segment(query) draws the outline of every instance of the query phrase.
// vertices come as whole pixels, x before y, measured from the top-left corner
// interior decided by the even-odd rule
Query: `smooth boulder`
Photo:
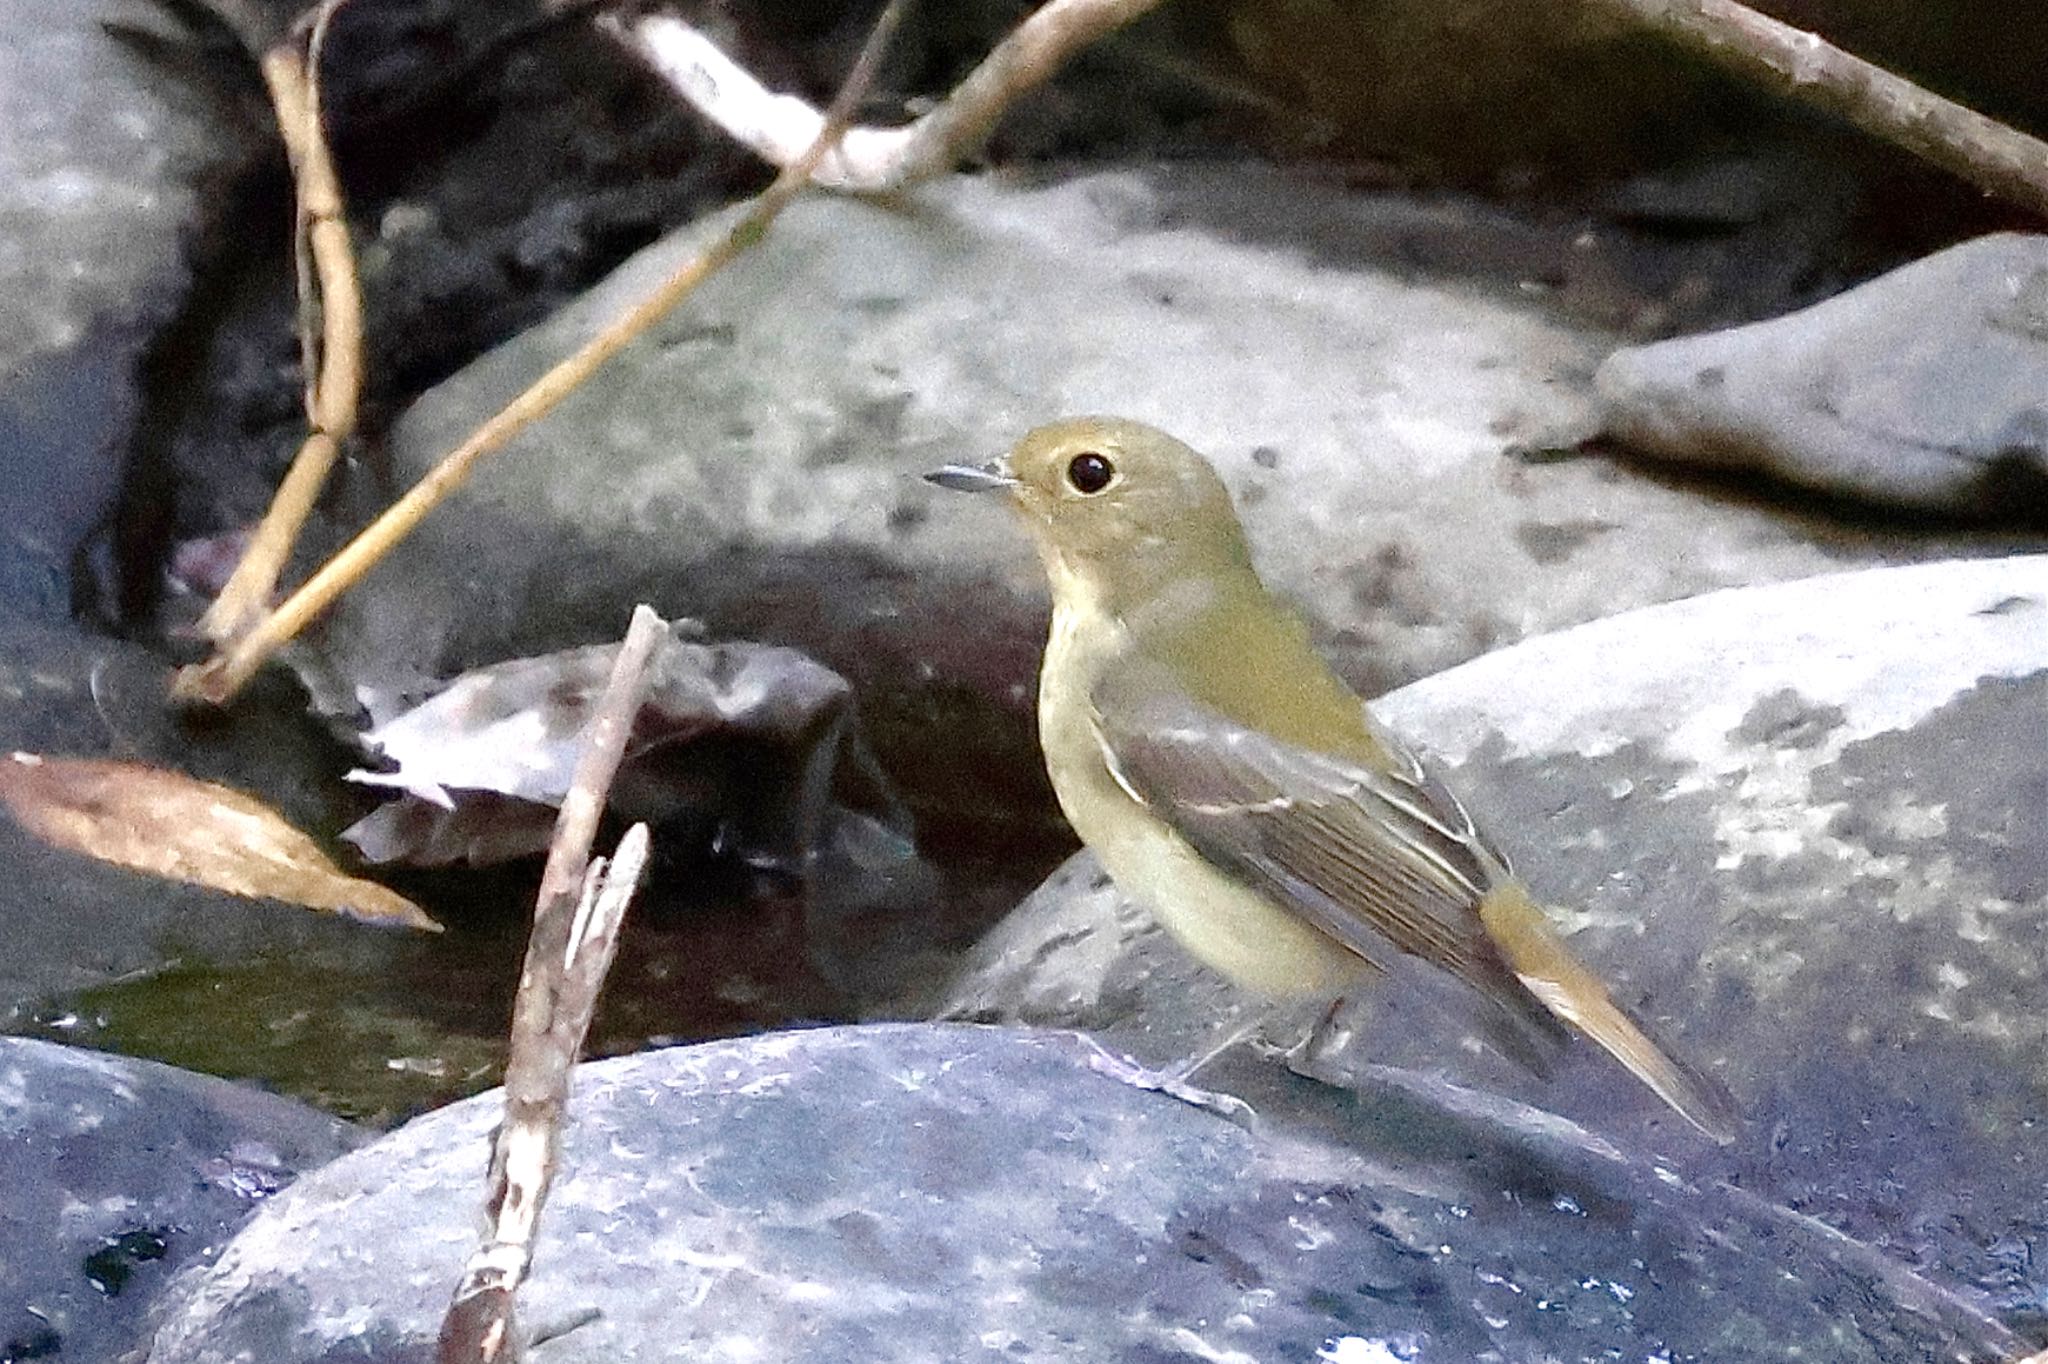
[[[1604,361],[1596,377],[1607,435],[1631,449],[1660,460],[1761,471],[1794,484],[1854,499],[1909,508],[2041,522],[2048,510],[2048,236],[2008,233],[1977,238],[1908,265],[1799,312],[1742,327],[1622,349]]]
[[[1247,1127],[1103,1073],[1099,1052],[1073,1035],[958,1026],[886,1025],[765,1036],[613,1059],[581,1069],[563,1161],[519,1311],[554,1361],[924,1361],[996,1357],[1077,1361],[1600,1357],[1743,1358],[1784,1350],[1854,1364],[1930,1354],[1988,1364],[2018,1341],[1971,1301],[1739,1192],[1694,1182],[1684,1163],[1627,1151],[1535,1113],[1403,1072],[1377,1076],[1364,1100],[1263,1066],[1228,1071],[1269,1115]],[[488,1134],[502,1100],[494,1093],[429,1116],[298,1184],[163,1305],[148,1364],[430,1359],[437,1324],[475,1237]]]
[[[1384,698],[1378,713],[1442,762],[1449,780],[1543,898],[1572,946],[1674,1049],[1725,1081],[1747,1113],[1742,1139],[1701,1161],[1722,1177],[1971,1286],[2016,1319],[2039,1320],[2046,1280],[2025,1248],[2048,1234],[2039,1198],[2048,1163],[2036,1131],[2048,1087],[2048,971],[2039,945],[2048,922],[2048,786],[2039,741],[2048,707],[2048,557],[1866,571],[1721,593],[1619,616],[1505,649]],[[1152,1065],[1188,1057],[1252,1003],[1187,957],[1080,854],[977,947],[950,994],[954,1016],[1090,1028]],[[1440,1071],[1556,1111],[1631,1143],[1684,1137],[1653,1099],[1587,1046],[1546,1084],[1469,1045],[1465,1021],[1403,995],[1363,998],[1351,1047],[1323,1064],[1337,1071],[1377,1063]]]
[[[1047,182],[995,176],[947,178],[885,202],[818,196],[796,202],[764,239],[491,462],[338,608],[325,633],[326,691],[343,707],[402,667],[433,673],[615,636],[635,600],[706,620],[714,635],[799,646],[854,681],[879,749],[931,818],[986,818],[1036,801],[1028,698],[1046,610],[1041,572],[1002,509],[927,487],[918,475],[940,463],[991,458],[1041,421],[1101,410],[1160,423],[1209,455],[1232,487],[1268,579],[1302,603],[1346,675],[1375,693],[1532,633],[1712,588],[1955,551],[1962,539],[1831,534],[1750,505],[1711,501],[1595,458],[1534,461],[1514,454],[1568,449],[1598,426],[1589,375],[1617,339],[1581,305],[1626,272],[1568,231],[1454,196],[1363,194],[1255,165],[1224,163],[1094,171]],[[415,478],[508,399],[691,257],[723,218],[652,245],[577,302],[424,395],[397,424],[391,456],[399,481]]]
[[[0,1037],[0,1182],[8,1190],[0,1205],[0,1359],[103,1364],[134,1344],[146,1310],[179,1268],[212,1256],[250,1213],[300,1174],[359,1146],[367,1134],[316,1111],[265,1093],[166,1066],[32,1040]]]
[[[0,476],[0,609],[56,620],[67,616],[77,599],[117,587],[111,532],[134,452],[157,437],[144,423],[164,384],[197,344],[169,360],[158,350],[190,301],[201,242],[236,208],[230,188],[265,148],[260,125],[240,123],[233,90],[192,54],[200,42],[181,25],[179,11],[140,0],[84,0],[52,6],[33,0],[0,0]]]

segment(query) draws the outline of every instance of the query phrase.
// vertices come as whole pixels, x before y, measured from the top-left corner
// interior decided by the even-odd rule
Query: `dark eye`
[[[1084,496],[1101,492],[1113,479],[1115,470],[1109,459],[1099,453],[1087,452],[1073,457],[1066,470],[1069,483]]]

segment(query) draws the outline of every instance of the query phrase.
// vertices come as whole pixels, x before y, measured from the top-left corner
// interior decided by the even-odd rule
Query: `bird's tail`
[[[1512,972],[1541,1004],[1602,1047],[1688,1122],[1719,1143],[1734,1140],[1739,1116],[1731,1095],[1716,1081],[1675,1060],[1612,1000],[1602,982],[1574,959],[1550,929],[1546,917],[1520,884],[1510,881],[1491,889],[1478,906],[1482,922]]]

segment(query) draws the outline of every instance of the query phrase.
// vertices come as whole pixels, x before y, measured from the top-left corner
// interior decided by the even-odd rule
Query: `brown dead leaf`
[[[417,905],[380,884],[345,875],[314,841],[265,804],[241,792],[171,771],[111,760],[49,757],[17,752],[0,763],[0,799],[24,828],[51,844],[141,872],[243,896],[274,899],[377,923],[440,931],[440,926]]]

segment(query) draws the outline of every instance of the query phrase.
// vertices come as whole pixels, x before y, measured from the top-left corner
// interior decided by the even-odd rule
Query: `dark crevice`
[[[147,345],[139,364],[140,409],[135,425],[118,503],[91,554],[106,570],[81,576],[74,604],[79,614],[122,636],[147,633],[161,598],[164,570],[176,531],[173,509],[181,478],[173,454],[178,432],[213,398],[203,380],[209,353],[243,282],[253,270],[290,270],[282,251],[250,253],[249,242],[265,240],[259,224],[272,225],[271,241],[287,240],[293,211],[281,155],[274,162],[233,176],[205,198],[218,209],[188,248],[192,281],[181,310]]]

